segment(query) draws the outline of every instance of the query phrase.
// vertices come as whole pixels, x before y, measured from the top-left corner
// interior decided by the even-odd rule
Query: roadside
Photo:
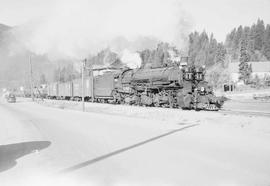
[[[115,115],[124,117],[139,118],[146,119],[155,120],[159,122],[163,122],[165,126],[168,125],[181,125],[186,123],[193,124],[210,125],[214,127],[221,127],[230,128],[230,130],[237,130],[239,129],[246,132],[253,133],[265,131],[266,133],[270,132],[270,117],[265,117],[260,115],[248,114],[242,114],[238,112],[234,113],[228,113],[220,111],[219,112],[203,111],[198,112],[194,111],[165,108],[146,107],[142,107],[123,105],[102,104],[98,103],[92,103],[86,102],[85,105],[86,112],[110,115]],[[53,107],[59,109],[75,110],[80,111],[82,110],[81,102],[77,102],[57,100],[45,100],[37,102],[40,104],[49,107]],[[245,102],[238,102],[233,100],[227,102],[224,106],[225,109],[251,111],[252,108]],[[268,114],[268,107],[270,104],[265,104],[263,107],[259,102],[253,103],[252,101],[252,105],[261,112],[266,111]]]
[[[16,165],[1,173],[0,180],[1,185],[11,186],[3,183],[13,183],[13,185],[40,185],[44,186],[51,185],[102,185],[106,186],[133,185],[154,186],[165,185],[235,185],[239,186],[246,185],[269,185],[270,164],[270,149],[268,144],[270,139],[270,117],[248,116],[225,114],[217,112],[206,112],[184,111],[173,109],[138,107],[131,106],[87,103],[86,108],[88,112],[80,112],[81,104],[77,102],[66,102],[62,105],[62,101],[48,100],[38,104],[29,100],[18,99],[18,102],[13,104],[5,103],[1,107],[0,113],[5,115],[7,123],[8,130],[3,130],[3,125],[0,125],[1,134],[4,145],[14,145],[15,141],[9,141],[8,134],[16,137],[16,129],[24,129],[17,132],[28,141],[49,141],[51,145],[37,153],[18,158]],[[61,176],[57,173],[60,171],[64,172]],[[16,180],[11,179],[16,175]],[[47,144],[41,144],[42,148]]]

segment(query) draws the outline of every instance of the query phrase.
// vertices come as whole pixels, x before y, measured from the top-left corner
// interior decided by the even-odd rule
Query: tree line
[[[204,65],[206,69],[210,69],[217,65],[220,68],[226,69],[229,62],[240,61],[239,69],[240,75],[240,79],[246,81],[249,77],[252,71],[252,67],[246,62],[253,61],[265,61],[270,60],[270,24],[265,25],[263,20],[258,19],[252,26],[240,26],[232,30],[227,36],[224,42],[218,42],[215,38],[213,34],[208,34],[204,31],[200,33],[196,31],[189,34],[189,43],[188,54],[190,63],[201,66]],[[166,66],[171,61],[168,61],[169,57],[169,50],[177,50],[167,43],[160,43],[155,50],[151,50],[147,49],[140,52],[140,54],[142,61],[142,67]],[[106,48],[95,56],[89,57],[89,61],[93,64],[100,65],[114,64],[123,65],[118,55]],[[62,81],[68,81],[74,77],[74,70],[71,66],[55,69],[53,80]]]
[[[265,25],[263,20],[258,19],[257,23],[252,25],[253,26],[240,26],[237,28],[235,28],[227,35],[225,43],[226,48],[228,52],[231,56],[233,61],[234,60],[239,60],[241,57],[241,50],[244,44],[244,46],[247,51],[247,56],[249,61],[263,61],[270,60],[270,26],[268,23],[265,27]]]
[[[263,20],[258,19],[257,23],[250,26],[239,26],[238,28],[234,28],[227,36],[225,42],[217,42],[212,33],[210,36],[204,31],[200,33],[196,31],[191,33],[189,36],[189,55],[192,62],[199,65],[204,65],[208,67],[218,63],[224,63],[226,57],[232,61],[239,61],[241,57],[241,48],[244,46],[247,52],[248,61],[265,61],[270,60],[270,24],[265,25]]]
[[[80,77],[80,72],[77,71],[72,64],[68,64],[68,65],[61,67],[56,68],[53,73],[53,81],[56,82],[66,82],[71,81],[75,79]],[[41,74],[40,81],[41,82],[46,82],[45,78],[43,74]]]
[[[196,65],[205,65],[208,70],[209,68],[211,72],[210,76],[215,78],[216,82],[221,71],[220,68],[223,68],[223,72],[225,70],[229,62],[240,62],[239,67],[239,79],[244,81],[246,84],[249,82],[252,71],[252,66],[247,63],[253,60],[253,62],[260,61],[270,61],[270,24],[265,25],[263,20],[259,19],[251,26],[240,26],[232,30],[226,37],[225,42],[217,42],[212,33],[210,36],[204,31],[200,33],[196,31],[191,33],[189,36],[189,52],[190,62]],[[209,80],[211,81],[211,77]]]

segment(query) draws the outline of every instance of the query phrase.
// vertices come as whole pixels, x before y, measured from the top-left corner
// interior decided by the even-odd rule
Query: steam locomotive
[[[48,98],[52,99],[75,100],[82,100],[82,86],[84,86],[84,98],[86,101],[90,101],[106,103],[121,104],[145,106],[163,107],[200,110],[206,110],[217,111],[222,107],[223,101],[221,98],[215,96],[212,89],[205,80],[205,70],[203,67],[187,66],[182,67],[178,66],[171,66],[167,67],[128,69],[115,69],[104,72],[102,75],[85,77],[83,85],[81,79],[76,79],[70,82],[60,83],[52,83],[47,86]]]

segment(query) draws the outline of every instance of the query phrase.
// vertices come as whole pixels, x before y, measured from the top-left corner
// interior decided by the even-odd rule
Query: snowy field
[[[9,104],[4,101],[0,102],[0,181],[1,185],[36,185],[63,185],[68,186],[78,185],[127,186],[131,185],[156,186],[162,185],[175,186],[183,185],[208,186],[244,186],[249,185],[270,186],[270,117],[243,114],[232,114],[220,112],[208,112],[184,111],[176,109],[140,107],[133,106],[86,103],[86,113],[81,112],[81,103],[51,100],[39,101],[34,103],[27,99],[20,99],[14,104]],[[225,107],[237,109],[239,104],[229,101]],[[34,142],[40,144],[35,147],[21,142]],[[18,145],[18,149],[10,148],[13,144]],[[260,107],[261,103],[255,102],[256,107]],[[25,152],[22,148],[28,148],[29,152]],[[249,105],[240,109],[247,109]],[[266,105],[264,111],[268,111]]]

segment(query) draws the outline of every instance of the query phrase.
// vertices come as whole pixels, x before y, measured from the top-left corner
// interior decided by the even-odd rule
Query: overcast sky
[[[255,22],[259,18],[263,19],[266,23],[270,23],[270,0],[179,0],[186,15],[186,19],[191,22],[192,28],[201,31],[205,29],[208,33],[213,32],[216,38],[220,41],[224,41],[226,35],[232,28],[241,24],[244,25],[250,25]],[[50,10],[54,9],[57,3],[59,9],[59,0],[0,0],[0,23],[1,23],[13,26],[22,24],[31,20],[46,16],[50,14]],[[116,0],[107,0],[111,3]],[[110,6],[105,3],[104,6]],[[139,10],[137,14],[140,14]]]

